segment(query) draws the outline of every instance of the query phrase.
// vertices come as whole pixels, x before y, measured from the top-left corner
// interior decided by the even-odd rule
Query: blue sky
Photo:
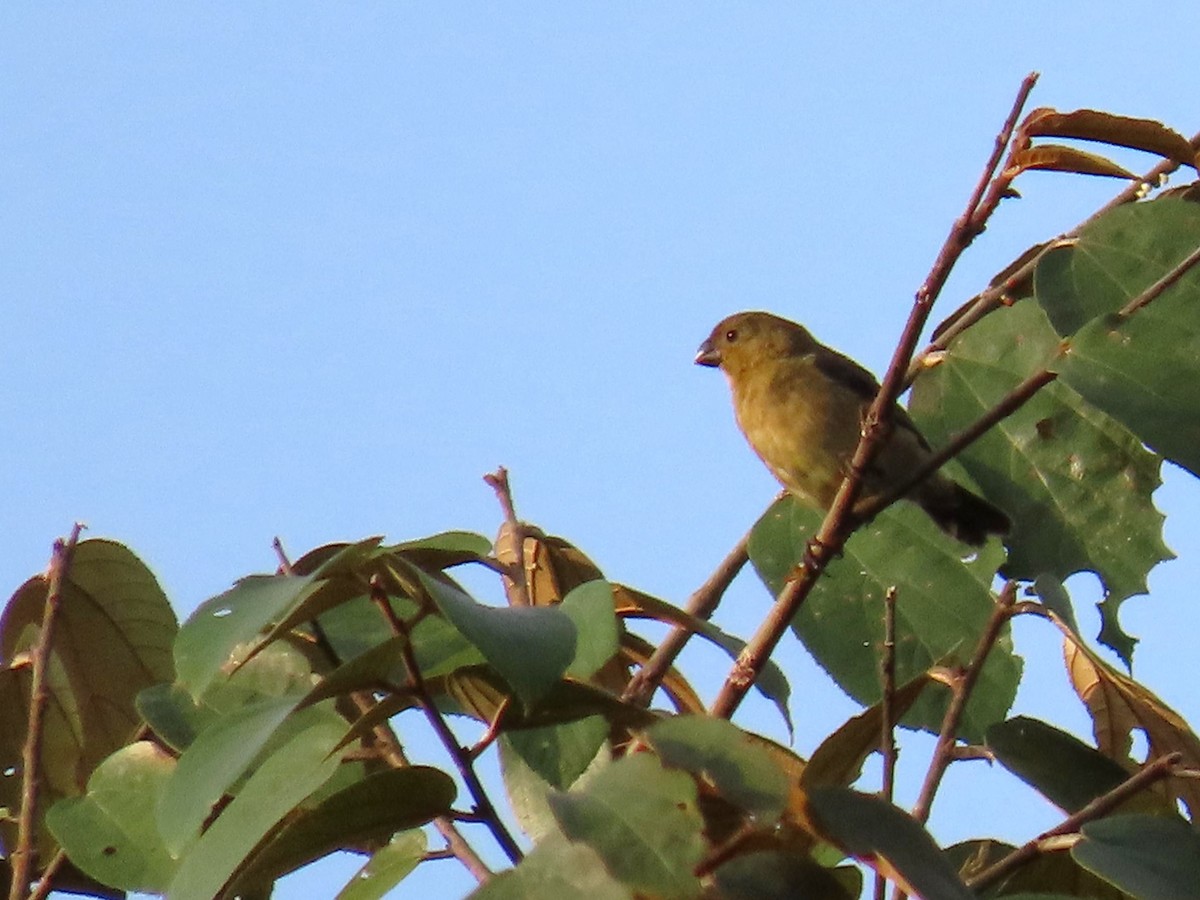
[[[275,534],[295,553],[328,541],[384,533],[397,540],[457,527],[493,534],[500,514],[481,474],[508,465],[522,516],[577,543],[612,576],[681,604],[768,503],[777,488],[735,432],[723,378],[691,365],[695,347],[720,317],[742,308],[767,308],[807,323],[821,338],[881,371],[918,285],[970,190],[1022,76],[1043,73],[1031,105],[1098,108],[1160,119],[1190,135],[1199,127],[1191,82],[1198,11],[1190,3],[1160,6],[1149,29],[1131,22],[1129,5],[940,4],[806,10],[799,4],[146,4],[7,5],[0,12],[0,317],[0,527],[0,575],[13,588],[46,563],[51,542],[76,520],[128,544],[154,568],[181,615],[243,574],[271,569]],[[1126,629],[1141,637],[1134,673],[1195,723],[1200,715],[1190,673],[1200,527],[1197,486],[1174,470],[1157,498],[1177,560],[1154,573],[1151,596],[1124,605]],[[1115,182],[1032,174],[957,271],[940,308],[946,314],[1026,246],[1070,227],[1120,188]],[[953,772],[933,821],[942,842],[987,832],[1018,840],[1056,820],[1050,807],[977,764]],[[1016,632],[1031,675],[1017,707],[1088,734],[1089,723],[1063,683],[1056,640],[1024,622]],[[780,659],[793,673],[802,753],[854,710],[789,641]],[[717,616],[725,628],[748,634],[768,599],[747,576]],[[780,736],[768,709],[749,702],[741,722]],[[457,896],[470,883],[440,863],[438,895]],[[918,783],[925,746],[918,740],[901,761]],[[999,795],[1010,812],[981,824],[975,813]],[[1078,584],[1084,625],[1094,631],[1089,581]],[[696,655],[693,665],[711,670],[710,693],[724,670],[718,659]],[[280,892],[297,897],[332,891],[320,880]],[[978,791],[956,807],[950,795],[965,784]]]

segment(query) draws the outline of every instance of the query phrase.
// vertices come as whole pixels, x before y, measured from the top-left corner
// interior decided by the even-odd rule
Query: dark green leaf
[[[612,586],[605,580],[594,580],[575,587],[563,599],[559,608],[570,617],[575,626],[576,634],[575,656],[566,673],[581,679],[589,678],[614,656],[618,647],[618,628],[613,603]]]
[[[552,787],[564,790],[571,786],[595,759],[609,734],[609,724],[602,716],[594,715],[561,724],[534,728],[510,729],[502,736],[502,748],[518,756],[530,770]]]
[[[1028,581],[1046,573],[1061,580],[1078,571],[1092,570],[1102,579],[1113,605],[1134,594],[1145,592],[1148,570],[1171,555],[1161,540],[1162,518],[1150,497],[1159,484],[1159,459],[1122,425],[1083,399],[1059,380],[1041,389],[1029,402],[965,451],[958,459],[987,495],[1009,514],[1015,525],[1007,541],[1009,556],[1003,574]],[[997,403],[1027,376],[1044,367],[1057,349],[1058,340],[1037,305],[1026,302],[994,312],[953,343],[940,364],[917,379],[909,408],[931,442],[939,445]],[[1108,643],[1128,658],[1133,642],[1118,630],[1113,615]]]
[[[817,788],[809,793],[810,808],[827,836],[848,854],[882,868],[889,876],[901,878],[910,892],[926,900],[974,900],[974,896],[967,888],[928,833],[912,817],[878,797],[859,793],[843,788]]]
[[[1054,250],[1043,259],[1035,274],[1035,293],[1061,335],[1073,335],[1066,358],[1056,367],[1064,380],[1095,405],[1119,419],[1151,447],[1196,474],[1200,472],[1200,401],[1191,387],[1200,375],[1200,268],[1194,267],[1159,298],[1122,321],[1113,315],[1200,246],[1200,205],[1177,197],[1163,197],[1153,201],[1116,207],[1086,228],[1074,243]]]
[[[198,840],[186,850],[167,894],[174,900],[209,900],[218,896],[234,874],[264,838],[271,834],[281,820],[333,775],[339,764],[338,757],[330,753],[344,731],[344,721],[332,711],[318,707],[306,711],[298,717],[305,724],[286,743],[276,749],[248,779],[236,796]],[[160,819],[167,800],[165,795],[160,804]],[[202,734],[193,749],[204,739]]]
[[[704,853],[701,817],[697,808],[696,786],[691,777],[681,772],[663,769],[658,761],[646,753],[623,759],[601,770],[580,789],[549,796],[550,805],[563,832],[572,841],[585,844],[601,856],[609,872],[635,890],[665,898],[691,898],[699,893],[699,883],[692,871]]]
[[[1075,737],[1036,719],[1020,716],[992,726],[987,730],[986,743],[1001,764],[1066,812],[1074,813],[1093,800],[1124,782],[1130,775],[1122,767],[1096,749],[1088,746]]]
[[[648,730],[646,737],[665,765],[704,776],[728,801],[760,818],[766,825],[779,819],[787,802],[789,786],[786,776],[755,738],[725,720],[699,716],[679,716],[662,721]]]
[[[809,856],[801,854],[763,851],[737,856],[717,869],[714,875],[716,886],[722,900],[806,900],[813,897],[822,900],[857,900],[862,894],[862,874],[856,869],[848,867],[832,870],[818,864]]]
[[[575,655],[576,639],[575,628],[570,618],[558,608],[542,607],[491,607],[480,604],[452,583],[431,577],[419,569],[411,569],[442,613],[484,656],[524,703],[533,705],[562,678]]]
[[[994,542],[966,560],[963,546],[942,534],[920,511],[906,504],[891,507],[852,536],[842,556],[829,566],[793,622],[793,628],[817,660],[850,695],[865,705],[876,702],[881,694],[878,661],[883,639],[883,599],[889,587],[897,587],[897,680],[908,681],[948,658],[967,662],[995,605],[989,588],[1002,553]],[[804,546],[820,524],[821,515],[789,498],[776,502],[753,527],[749,547],[751,561],[771,592],[776,596],[803,555]],[[1012,702],[1021,671],[1007,629],[990,653],[963,720],[961,735],[976,741],[988,725],[1003,718]],[[937,731],[947,702],[945,695],[929,692],[918,698],[902,723]]]
[[[268,885],[282,875],[338,849],[355,847],[388,839],[397,832],[417,827],[449,811],[457,790],[452,778],[437,769],[421,765],[395,770],[386,770],[370,775],[331,795],[314,808],[302,810],[290,819],[282,829],[254,858],[248,867],[241,872],[232,890],[237,894],[256,885]]]
[[[1195,896],[1200,882],[1200,839],[1194,830],[1180,820],[1153,816],[1125,815],[1111,817],[1085,825],[1082,829],[1083,839],[1072,848],[1071,854],[1080,864],[1139,900],[1180,900]]]

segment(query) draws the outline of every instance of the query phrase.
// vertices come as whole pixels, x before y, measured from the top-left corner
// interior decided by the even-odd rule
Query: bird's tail
[[[914,498],[939,527],[955,538],[971,546],[982,546],[989,535],[1003,536],[1011,531],[1011,521],[1005,513],[990,503],[950,479],[943,478],[925,483],[927,487]]]

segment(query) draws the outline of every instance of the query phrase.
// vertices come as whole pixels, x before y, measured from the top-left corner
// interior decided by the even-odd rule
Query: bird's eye
[[[731,329],[726,332],[725,336],[726,342],[732,343],[736,341],[738,336],[738,333],[736,329]]]

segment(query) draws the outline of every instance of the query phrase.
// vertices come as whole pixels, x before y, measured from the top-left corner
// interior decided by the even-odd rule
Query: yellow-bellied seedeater
[[[876,379],[856,362],[817,341],[803,326],[766,312],[741,312],[722,320],[699,348],[695,363],[721,369],[729,379],[737,422],[754,451],[789,492],[808,505],[827,511],[847,473],[861,434],[863,418],[879,389]],[[1005,535],[1012,526],[1007,514],[937,471],[907,491],[906,498],[918,504],[943,531],[972,546],[981,546],[989,535]],[[907,413],[896,404],[892,411],[892,430],[865,475],[860,502],[883,493],[908,479],[933,453]]]

